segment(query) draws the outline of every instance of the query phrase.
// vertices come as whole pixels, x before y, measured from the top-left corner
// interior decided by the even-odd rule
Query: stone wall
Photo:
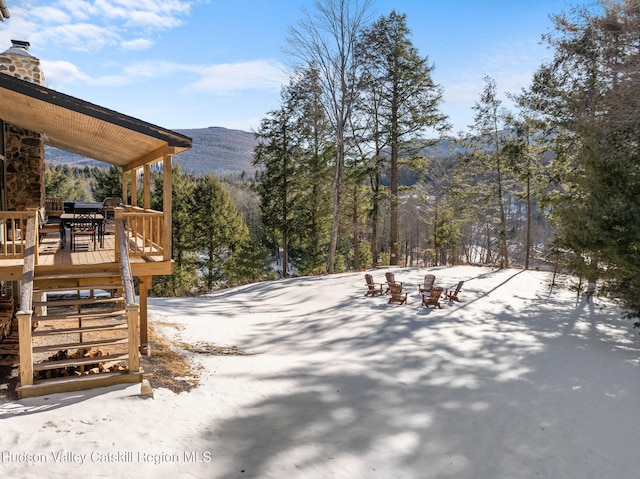
[[[44,202],[45,187],[44,162],[44,142],[41,134],[20,128],[5,123],[5,167],[6,171],[5,184],[7,199],[7,209],[12,210],[22,210],[26,207],[41,207]]]
[[[40,207],[44,204],[45,188],[45,181],[44,142],[41,134],[20,128],[14,125],[4,124],[5,146],[5,185],[7,201],[7,209],[12,210],[21,210],[27,207]],[[44,76],[41,69],[39,60],[28,52],[25,48],[16,48],[15,46],[0,54],[0,73],[8,74],[21,79],[44,86]]]
[[[45,86],[45,80],[41,68],[39,59],[29,54],[25,55],[15,54],[11,51],[15,49],[10,49],[0,55],[0,73],[4,73],[29,82]]]

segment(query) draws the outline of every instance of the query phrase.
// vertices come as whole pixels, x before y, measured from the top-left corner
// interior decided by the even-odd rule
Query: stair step
[[[20,398],[26,398],[64,392],[72,392],[79,391],[101,387],[113,386],[119,384],[142,382],[142,371],[134,373],[123,371],[125,372],[109,372],[79,376],[73,376],[57,378],[37,380],[31,385],[21,385],[16,390]]]
[[[91,289],[92,286],[99,285],[117,285],[122,286],[122,277],[120,271],[108,272],[74,272],[65,273],[49,273],[36,272],[34,279],[34,290],[38,290],[42,291],[55,288],[72,289]]]
[[[119,289],[123,288],[122,283],[116,283],[110,284],[101,283],[96,284],[77,286],[72,287],[61,285],[56,285],[44,287],[34,287],[33,292],[49,292],[53,293],[57,292],[85,290],[108,290]]]
[[[85,320],[102,319],[106,319],[110,318],[115,319],[126,319],[127,311],[124,309],[116,309],[112,310],[99,312],[87,312],[79,313],[75,312],[71,313],[51,314],[44,316],[33,316],[33,321],[48,321],[67,320],[80,319]]]
[[[129,359],[128,354],[114,354],[110,355],[87,358],[68,359],[57,361],[47,361],[39,363],[34,363],[33,368],[34,372],[39,371],[85,365],[110,361],[125,361]]]
[[[89,305],[94,304],[98,304],[116,302],[120,302],[124,301],[124,296],[119,296],[117,297],[106,297],[82,298],[68,299],[58,300],[54,299],[47,301],[35,301],[32,303],[32,307],[47,306],[53,307],[58,306]]]
[[[126,329],[129,327],[125,322],[120,324],[112,325],[101,325],[67,328],[44,330],[37,329],[31,333],[33,337],[52,336],[62,334],[83,333],[105,331],[114,331]]]
[[[108,339],[91,341],[68,343],[46,345],[44,346],[36,346],[32,348],[33,353],[39,353],[49,351],[63,350],[98,347],[123,344],[128,344],[128,338],[116,338],[112,339]]]
[[[79,279],[98,278],[118,277],[122,275],[119,270],[117,271],[112,271],[88,272],[79,273],[75,272],[65,273],[56,273],[48,274],[46,273],[38,274],[34,277],[34,281],[45,280],[63,280],[68,279],[75,280]]]

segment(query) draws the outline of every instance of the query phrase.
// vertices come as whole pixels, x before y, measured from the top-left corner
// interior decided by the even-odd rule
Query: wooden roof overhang
[[[191,138],[126,115],[0,72],[0,119],[6,122],[44,135],[45,143],[51,146],[120,167],[127,171],[161,160],[166,155],[176,155],[193,147]]]

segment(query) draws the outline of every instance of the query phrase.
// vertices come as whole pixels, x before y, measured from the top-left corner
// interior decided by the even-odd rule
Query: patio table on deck
[[[103,207],[103,203],[99,202],[73,202],[73,211],[77,213],[83,214],[88,213],[102,213]]]
[[[70,226],[77,217],[77,214],[71,213],[63,213],[60,217],[60,235],[63,247],[64,247],[66,239],[66,228]],[[96,227],[98,231],[98,237],[101,249],[104,247],[104,216],[101,214],[93,214],[92,217],[93,223]]]

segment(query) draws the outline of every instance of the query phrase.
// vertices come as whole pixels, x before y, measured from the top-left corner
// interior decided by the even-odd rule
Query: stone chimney
[[[0,209],[17,210],[23,210],[27,207],[40,207],[44,204],[45,188],[45,181],[44,141],[42,135],[4,122],[3,129],[5,146],[4,181],[6,204],[0,205]],[[39,59],[32,55],[29,51],[29,42],[16,40],[12,40],[12,46],[0,55],[0,73],[10,75],[23,80],[43,86],[45,82]]]

